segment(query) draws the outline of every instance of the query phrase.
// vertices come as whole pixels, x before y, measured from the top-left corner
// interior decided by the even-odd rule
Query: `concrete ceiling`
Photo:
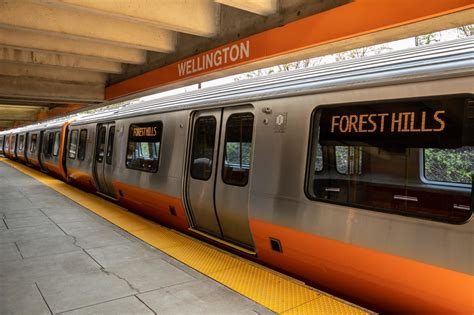
[[[53,108],[58,109],[70,104],[83,104],[92,105],[104,102],[104,88],[188,57],[248,36],[281,26],[296,20],[341,6],[354,0],[143,0],[0,0],[0,129],[43,117],[39,114]]]
[[[232,40],[241,36],[245,36],[346,3],[350,0],[287,0],[164,0],[158,1],[138,0],[0,0],[0,105],[0,126],[11,126],[14,120],[6,108],[6,104],[26,104],[49,108],[63,104],[95,104],[104,102],[104,87],[144,72],[176,59],[182,58]],[[299,13],[289,16],[288,11]]]

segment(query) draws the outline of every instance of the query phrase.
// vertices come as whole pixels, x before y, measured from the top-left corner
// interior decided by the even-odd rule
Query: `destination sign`
[[[153,122],[155,123],[133,124],[130,126],[129,139],[136,142],[159,142],[161,138],[162,126],[162,122]]]
[[[320,120],[320,143],[324,145],[362,145],[412,147],[458,147],[473,142],[474,134],[464,134],[470,130],[468,119],[466,119],[467,111],[467,103],[465,98],[407,101],[380,103],[358,104],[324,108],[319,110]]]

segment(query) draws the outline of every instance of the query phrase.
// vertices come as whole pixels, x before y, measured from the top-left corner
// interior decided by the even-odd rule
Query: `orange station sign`
[[[105,93],[105,98],[109,100],[125,96],[203,75],[270,58],[300,51],[314,47],[413,23],[474,8],[474,0],[355,0],[348,4],[289,23],[284,26],[268,30],[196,55],[107,87]]]

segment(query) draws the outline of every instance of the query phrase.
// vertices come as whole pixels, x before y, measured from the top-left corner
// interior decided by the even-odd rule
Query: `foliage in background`
[[[425,149],[425,176],[428,180],[446,182],[471,184],[474,174],[474,147],[462,147],[464,148],[452,149]]]

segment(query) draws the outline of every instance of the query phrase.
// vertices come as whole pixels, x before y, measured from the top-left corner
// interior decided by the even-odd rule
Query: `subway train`
[[[7,157],[48,173],[82,189],[102,196],[167,226],[211,242],[375,311],[402,313],[474,313],[474,222],[471,218],[473,209],[474,137],[474,39],[459,40],[251,79],[88,114],[52,120],[0,133],[0,149]]]

